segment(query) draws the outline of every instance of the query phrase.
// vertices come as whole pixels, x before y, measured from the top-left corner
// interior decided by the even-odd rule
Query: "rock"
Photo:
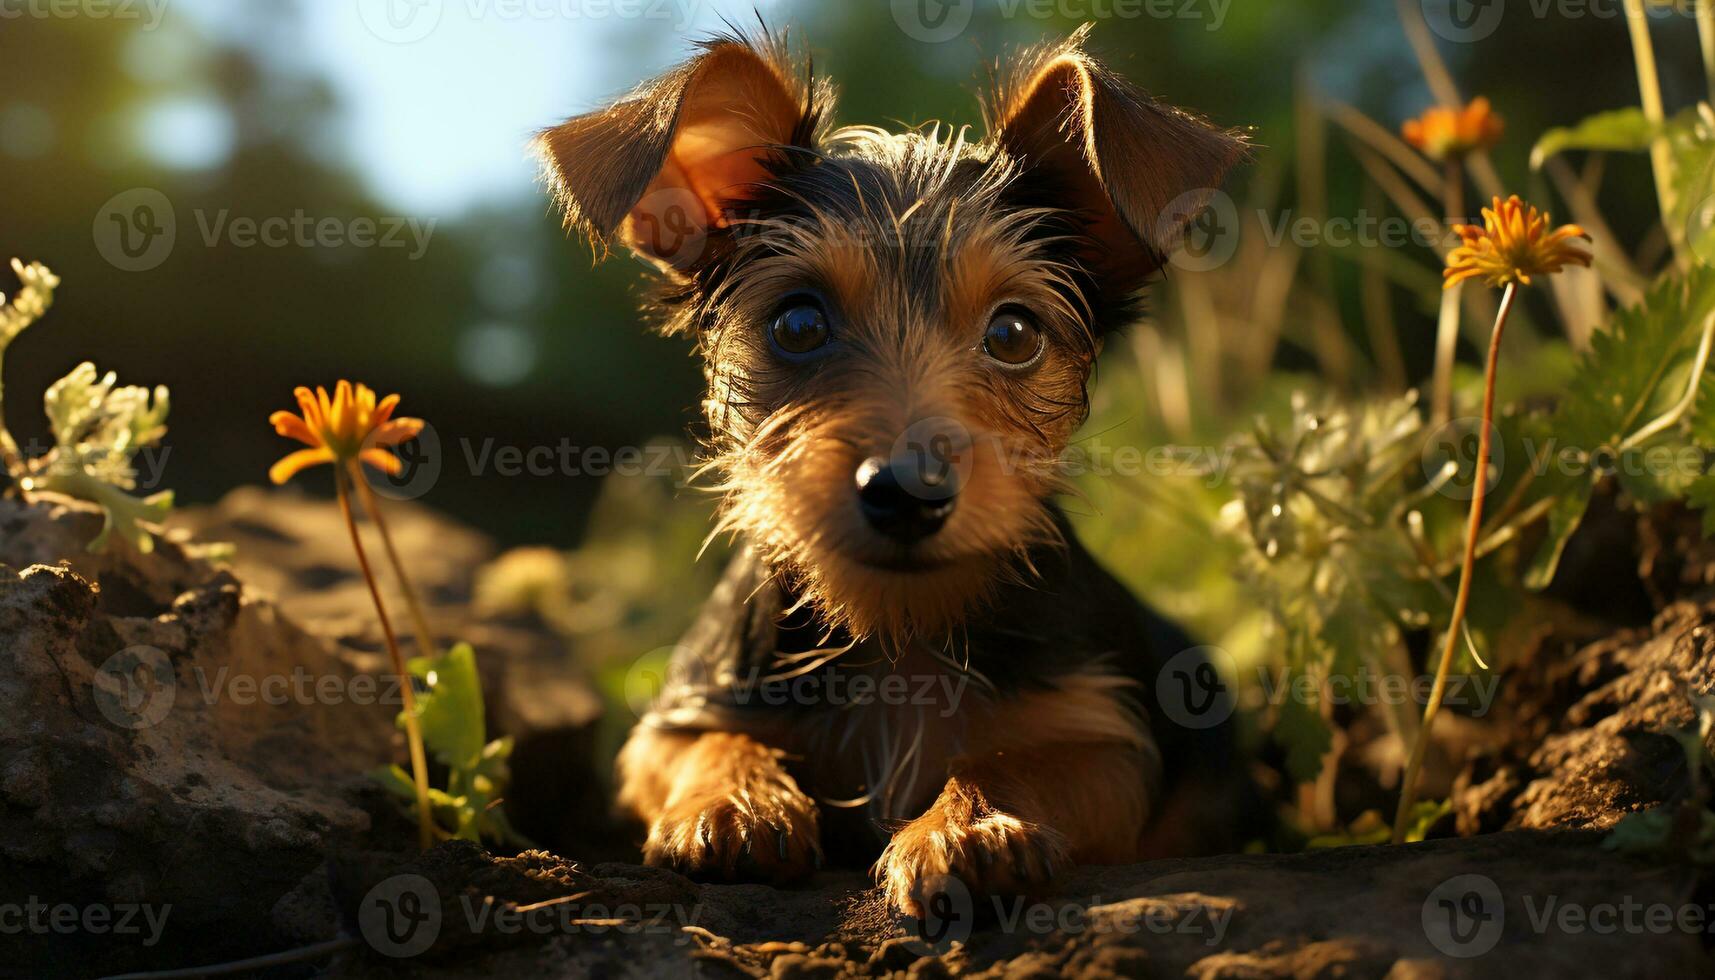
[[[1649,629],[1629,631],[1571,650],[1550,640],[1537,646],[1534,655],[1508,672],[1497,705],[1502,742],[1471,759],[1456,785],[1454,799],[1459,831],[1465,835],[1508,828],[1568,828],[1609,829],[1626,814],[1682,800],[1691,788],[1684,753],[1673,733],[1693,727],[1696,713],[1689,698],[1715,690],[1715,602],[1683,600],[1664,608]]]
[[[340,692],[357,691],[357,673],[335,645],[296,628],[274,604],[166,540],[149,556],[118,547],[98,556],[84,550],[101,523],[93,509],[69,501],[31,506],[0,499],[0,703],[8,707],[0,735],[0,905],[39,903],[85,909],[137,904],[166,914],[166,938],[204,953],[249,952],[268,937],[269,907],[311,869],[321,864],[329,841],[359,839],[370,829],[373,815],[358,803],[366,782],[363,772],[391,755],[393,735],[389,708],[298,696],[293,677],[317,678]],[[120,936],[91,934],[76,941],[27,931],[0,936],[1,961],[29,970],[52,964],[75,973],[99,960],[109,967],[139,959]]]
[[[557,636],[537,623],[477,614],[472,599],[477,572],[499,552],[492,540],[413,501],[381,500],[401,560],[421,596],[434,641],[443,647],[465,640],[477,650],[491,737],[513,736],[513,789],[507,800],[509,818],[521,833],[542,845],[564,847],[614,835],[603,800],[605,783],[594,761],[602,702],[587,674]],[[274,598],[286,614],[310,631],[361,653],[354,659],[367,670],[389,670],[372,599],[354,561],[348,531],[334,503],[293,492],[246,487],[234,490],[213,507],[180,512],[174,523],[206,541],[226,541],[237,545],[231,566],[246,585]],[[417,653],[404,602],[392,582],[377,533],[366,526],[366,540],[407,657]]]

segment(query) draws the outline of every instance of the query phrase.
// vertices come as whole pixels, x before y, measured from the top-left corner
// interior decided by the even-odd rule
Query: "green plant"
[[[528,844],[510,825],[500,804],[510,778],[508,761],[514,743],[510,737],[487,741],[482,689],[472,646],[459,643],[442,656],[413,658],[407,666],[411,676],[426,687],[413,706],[400,714],[398,722],[402,729],[415,722],[433,758],[448,769],[446,789],[430,788],[428,795],[434,816],[441,828],[454,837],[474,841],[490,840],[511,844]],[[409,804],[416,800],[416,789],[411,776],[395,764],[377,770],[374,775],[390,792]]]
[[[0,419],[0,457],[12,482],[24,493],[39,491],[57,493],[96,503],[104,515],[103,529],[89,545],[90,551],[102,551],[115,533],[143,553],[153,550],[153,532],[171,513],[174,497],[168,490],[137,498],[136,454],[155,446],[165,434],[170,395],[165,387],[118,386],[116,374],[100,375],[93,363],[84,362],[48,388],[43,401],[55,444],[45,455],[27,459]],[[9,305],[0,303],[0,374],[6,348],[24,330],[47,313],[60,279],[39,263],[25,264],[14,258],[11,266],[23,286]]]

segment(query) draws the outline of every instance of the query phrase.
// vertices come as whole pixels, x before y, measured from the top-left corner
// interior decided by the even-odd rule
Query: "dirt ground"
[[[922,924],[889,916],[860,870],[826,870],[798,889],[695,883],[670,872],[606,860],[626,850],[604,818],[594,735],[601,702],[552,636],[529,623],[483,621],[468,614],[471,571],[494,554],[488,541],[416,507],[398,511],[402,549],[430,593],[434,624],[481,647],[492,725],[519,739],[512,813],[524,831],[553,850],[497,856],[460,842],[410,854],[411,827],[362,773],[400,751],[384,700],[353,711],[381,657],[327,507],[260,491],[239,491],[218,507],[186,518],[201,536],[240,544],[233,568],[214,567],[170,540],[151,555],[83,553],[99,519],[78,505],[0,501],[0,695],[9,722],[0,731],[0,976],[76,976],[180,968],[313,946],[315,955],[250,971],[258,976],[649,976],[697,970],[711,976],[1495,977],[1524,975],[1707,976],[1715,894],[1688,862],[1626,856],[1603,848],[1604,833],[1629,812],[1682,803],[1693,786],[1676,733],[1694,723],[1691,696],[1715,688],[1715,608],[1696,562],[1657,563],[1649,579],[1661,606],[1651,625],[1595,639],[1547,631],[1506,672],[1489,745],[1457,770],[1451,837],[1415,844],[1166,861],[1074,871],[1051,901],[997,903],[954,894]],[[331,678],[316,696],[261,697],[239,678]]]

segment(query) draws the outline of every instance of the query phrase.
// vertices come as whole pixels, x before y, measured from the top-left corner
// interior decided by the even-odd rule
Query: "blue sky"
[[[253,13],[236,14],[230,0],[175,0],[175,11],[187,13],[201,31],[246,44],[267,59],[325,74],[344,108],[335,140],[381,199],[403,210],[451,217],[473,203],[534,193],[535,168],[522,149],[532,131],[594,106],[686,56],[691,39],[721,28],[722,13],[746,21],[779,5],[767,2],[718,0],[319,0],[301,5],[306,29],[300,47],[287,38],[244,36],[255,24]],[[199,126],[215,125],[187,110],[179,121],[191,146]],[[644,17],[624,17],[615,12],[642,10]]]

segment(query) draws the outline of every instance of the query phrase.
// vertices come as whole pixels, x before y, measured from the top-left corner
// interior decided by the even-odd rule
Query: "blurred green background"
[[[445,0],[313,0],[244,5],[215,0],[54,4],[7,0],[0,13],[0,255],[42,260],[65,279],[53,314],[14,345],[7,360],[8,419],[22,440],[44,435],[38,393],[86,357],[131,383],[170,385],[174,396],[167,481],[183,503],[211,502],[236,485],[263,481],[267,465],[289,448],[265,424],[297,385],[350,377],[405,396],[404,412],[431,420],[441,443],[441,474],[425,500],[510,543],[573,548],[586,539],[602,481],[590,475],[507,476],[469,462],[489,447],[620,447],[680,436],[695,419],[701,377],[685,343],[647,334],[634,311],[643,267],[623,256],[596,268],[586,245],[561,231],[523,150],[530,131],[600,104],[687,55],[693,40],[732,23],[791,26],[841,88],[838,121],[894,127],[934,120],[980,124],[976,93],[991,61],[1094,20],[1093,49],[1153,93],[1228,125],[1253,127],[1261,152],[1228,186],[1241,209],[1345,215],[1386,208],[1338,130],[1305,125],[1305,107],[1335,98],[1392,128],[1431,103],[1392,0],[1110,0],[798,3]],[[1265,286],[1238,264],[1210,273],[1171,272],[1150,320],[1108,353],[1090,431],[1150,442],[1219,441],[1279,388],[1257,378],[1298,371],[1346,392],[1386,391],[1427,377],[1433,345],[1435,257],[1417,245],[1378,259],[1318,251],[1290,268],[1267,339],[1254,341],[1249,304]],[[1439,46],[1466,93],[1489,95],[1510,128],[1494,159],[1510,189],[1541,188],[1525,164],[1535,133],[1638,98],[1628,39],[1615,2],[1581,5],[1582,16],[1526,16],[1520,3],[1488,38]],[[1175,508],[1204,506],[1210,497],[1172,498],[1148,476],[1089,479],[1079,519],[1104,525],[1099,547],[1151,598],[1196,625],[1222,629],[1231,577],[1199,542],[1176,539]],[[316,243],[241,244],[230,222],[299,217],[348,239],[363,220],[404,225],[398,247]],[[1621,239],[1638,240],[1654,212],[1646,160],[1613,158],[1601,194]],[[1700,97],[1695,24],[1669,12],[1655,24],[1670,109]],[[130,272],[119,235],[135,235],[137,189],[158,190],[170,207],[174,244]],[[659,477],[645,508],[610,509],[646,520],[705,507]],[[971,16],[950,40],[922,40],[911,18]],[[1529,311],[1540,337],[1558,333],[1542,295]],[[1382,292],[1365,291],[1364,269],[1388,266]],[[1209,298],[1208,310],[1184,308],[1184,296]]]

